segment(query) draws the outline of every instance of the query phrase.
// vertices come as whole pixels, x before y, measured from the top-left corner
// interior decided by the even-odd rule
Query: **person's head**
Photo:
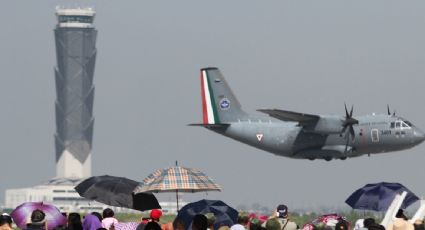
[[[150,215],[150,219],[151,217],[152,221],[156,221],[157,223],[159,221],[162,215],[162,211],[157,209],[153,209],[152,211],[151,209]]]
[[[152,221],[148,223],[147,223],[144,229],[145,230],[162,230],[160,225],[156,222]]]
[[[114,211],[112,209],[108,208],[107,208],[103,210],[102,216],[103,218],[114,217]]]
[[[175,220],[173,222],[173,226],[174,230],[185,230],[186,228],[184,223],[181,219],[175,218]]]
[[[102,221],[102,219],[103,219],[101,214],[98,212],[92,212],[91,214],[95,216],[100,220],[98,221]]]
[[[89,214],[84,217],[83,225],[83,229],[86,230],[96,230],[102,227],[101,222],[98,217],[92,214]]]
[[[385,227],[379,224],[375,223],[372,224],[371,223],[367,229],[370,230],[385,230]]]
[[[46,216],[44,212],[41,210],[37,209],[33,211],[30,218],[31,224],[36,225],[44,225],[44,224],[46,220]]]
[[[0,230],[11,230],[12,228],[12,218],[7,214],[5,213],[0,215]]]
[[[208,227],[210,230],[214,230],[215,229],[214,224],[216,219],[214,215],[207,215],[206,218],[207,216],[208,223]]]
[[[249,216],[247,215],[239,215],[238,218],[238,224],[245,226],[247,226],[249,222]]]
[[[192,225],[192,229],[195,230],[206,230],[208,226],[208,222],[207,218],[203,215],[202,214],[198,214],[193,217]]]
[[[74,230],[82,229],[82,226],[81,217],[79,213],[72,212],[74,213],[69,213],[68,218],[68,227],[69,229]]]
[[[365,228],[368,228],[371,224],[375,224],[375,219],[371,218],[366,218],[365,220],[364,218],[363,225]]]
[[[278,218],[272,218],[268,220],[267,219],[266,225],[266,229],[269,230],[281,230],[280,222],[276,219]]]
[[[261,223],[259,219],[255,218],[251,219],[251,220],[249,224],[249,229],[252,230],[261,230]]]
[[[278,219],[279,218],[287,218],[288,216],[288,207],[286,205],[282,204],[280,206],[279,204],[276,210],[277,214]]]
[[[349,226],[348,228],[348,223],[345,221],[341,220],[340,222],[339,220],[337,224],[336,222],[335,229],[336,230],[348,230]]]

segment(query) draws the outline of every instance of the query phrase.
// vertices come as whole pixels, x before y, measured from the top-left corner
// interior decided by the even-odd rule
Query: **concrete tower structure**
[[[56,14],[58,22],[54,31],[56,45],[57,65],[55,69],[55,74],[57,98],[55,107],[56,111],[56,132],[55,136],[56,156],[56,177],[61,178],[82,178],[91,176],[91,160],[93,127],[94,123],[93,112],[94,90],[93,79],[97,49],[95,45],[96,41],[97,31],[94,27],[93,23],[95,15],[95,11],[90,8],[56,8]]]

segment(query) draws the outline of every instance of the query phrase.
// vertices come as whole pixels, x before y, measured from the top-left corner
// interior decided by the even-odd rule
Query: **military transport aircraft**
[[[250,115],[243,111],[240,104],[231,90],[218,68],[211,67],[201,69],[201,85],[203,124],[190,124],[196,126],[202,126],[223,135],[252,146],[282,156],[303,159],[323,159],[328,161],[334,159],[344,160],[348,158],[360,156],[364,154],[369,154],[397,151],[412,148],[425,140],[425,133],[403,118],[390,113],[389,106],[387,106],[388,114],[375,114],[353,117],[353,106],[349,112],[345,105],[345,116],[327,115],[317,115],[294,112],[277,109],[259,109],[258,111],[270,115],[262,118]]]

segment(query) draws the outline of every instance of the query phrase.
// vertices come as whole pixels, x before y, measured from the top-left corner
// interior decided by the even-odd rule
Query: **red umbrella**
[[[44,212],[46,221],[47,227],[50,230],[60,225],[66,225],[67,221],[66,217],[62,215],[59,209],[52,205],[41,202],[27,202],[20,205],[13,210],[11,214],[12,217],[17,226],[22,229],[25,229],[27,224],[30,220],[31,215],[34,210],[38,209]]]

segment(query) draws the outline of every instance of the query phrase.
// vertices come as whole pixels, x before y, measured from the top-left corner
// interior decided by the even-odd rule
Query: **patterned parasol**
[[[206,191],[221,191],[221,187],[215,183],[211,179],[198,169],[188,168],[177,166],[168,168],[157,170],[148,176],[140,185],[135,188],[134,193],[136,194],[142,192],[153,192],[157,193],[162,192],[176,192],[177,202],[177,210],[178,208],[178,192],[190,192],[190,193]]]

